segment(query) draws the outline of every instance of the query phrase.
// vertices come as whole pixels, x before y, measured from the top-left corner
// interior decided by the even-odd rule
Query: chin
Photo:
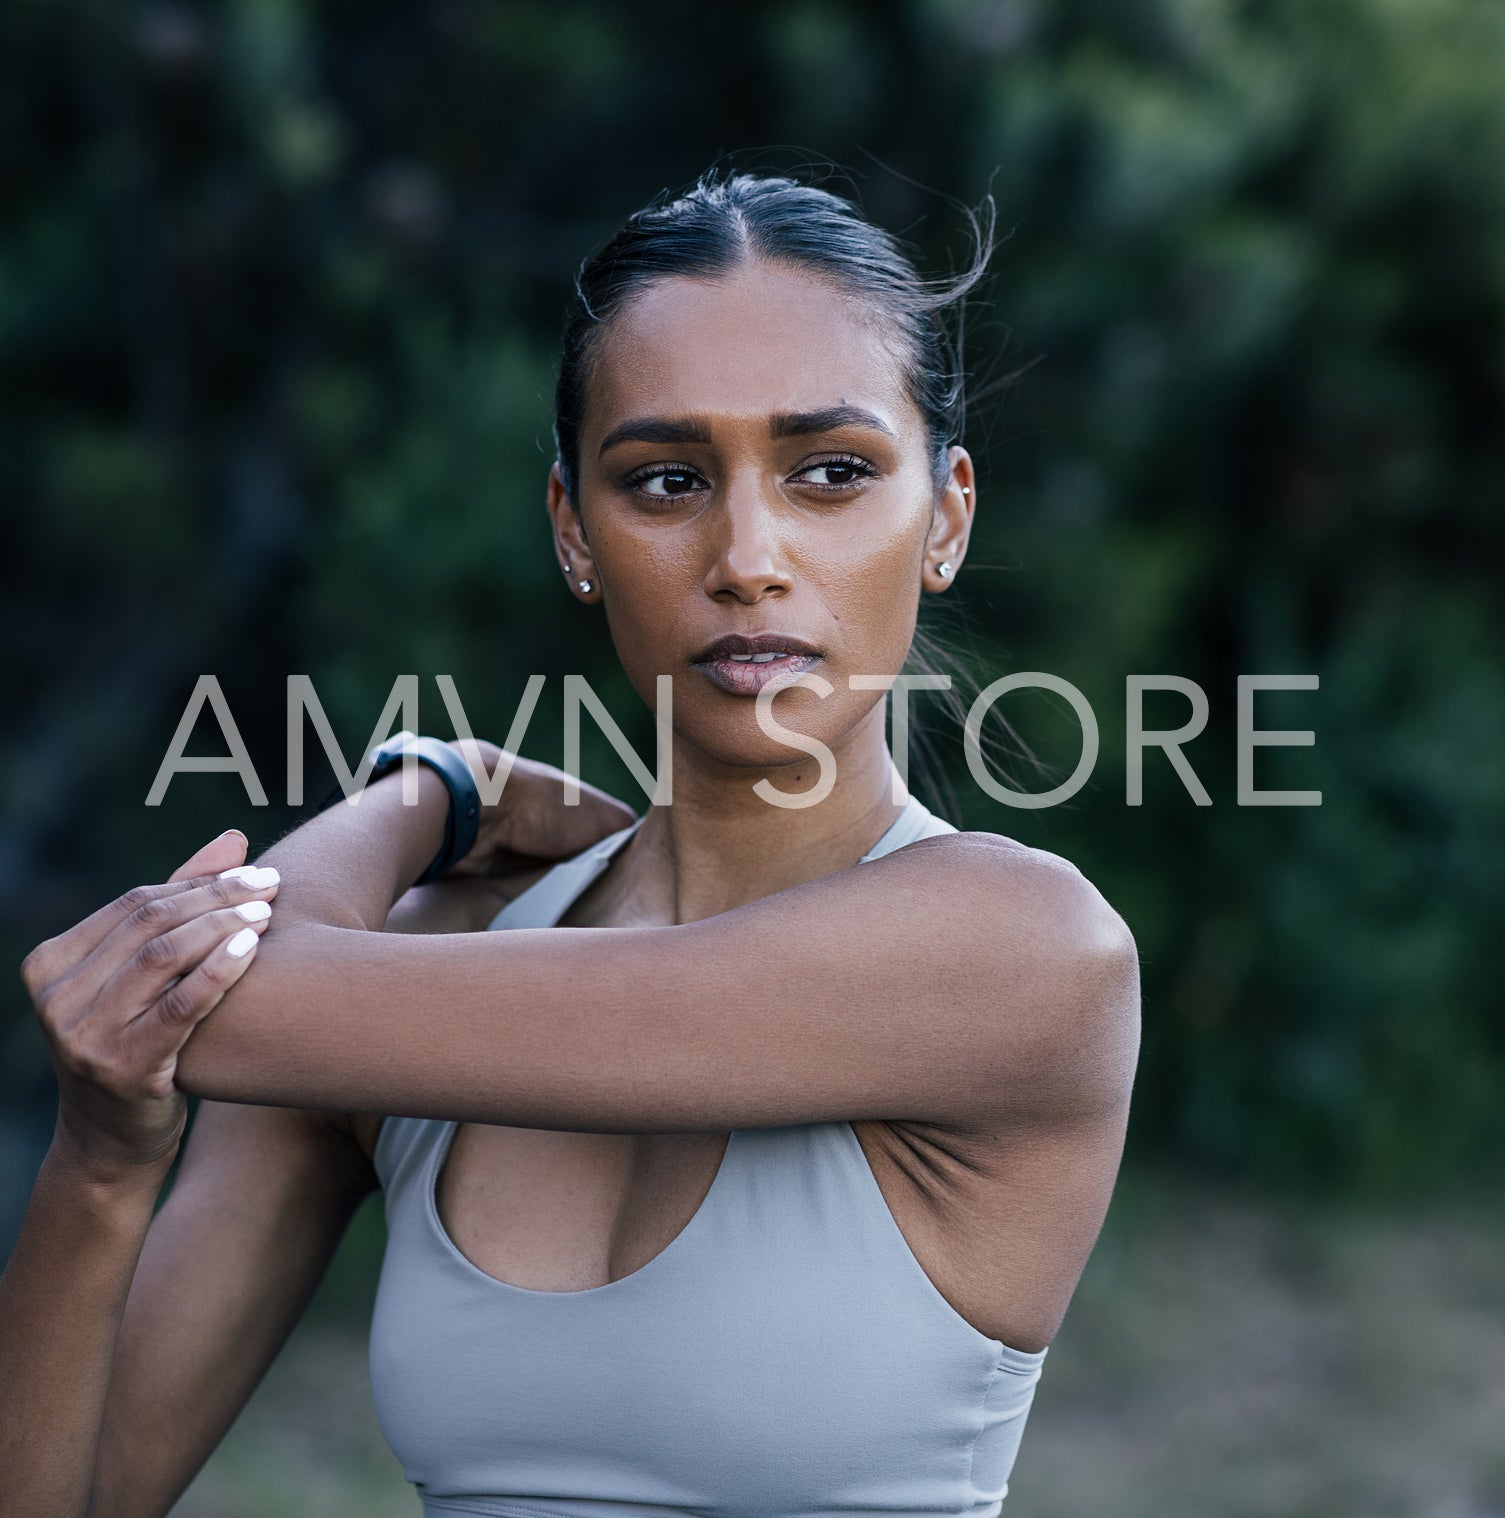
[[[841,733],[830,731],[829,714],[822,713],[826,722],[806,724],[795,713],[779,712],[779,724],[801,735],[806,744],[798,746],[769,735],[758,725],[749,700],[745,715],[725,716],[686,713],[682,720],[676,713],[675,730],[677,739],[714,763],[733,769],[747,769],[749,784],[766,777],[780,790],[799,791],[814,785],[820,774],[819,760],[805,750],[809,744],[822,743],[835,753],[841,741]]]

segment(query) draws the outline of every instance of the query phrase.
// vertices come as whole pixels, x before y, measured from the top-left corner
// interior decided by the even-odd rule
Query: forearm
[[[254,965],[183,1045],[177,1084],[212,1100],[606,1132],[709,1130],[904,1114],[958,1126],[1058,1119],[1067,1111],[1121,1103],[1137,1037],[1137,961],[1127,929],[1076,871],[1042,867],[991,842],[933,840],[693,923],[663,927],[519,928],[500,933],[372,934],[314,921],[271,924]],[[974,952],[959,952],[955,902],[968,902]],[[913,985],[927,988],[923,1008],[916,1008]]]
[[[443,781],[429,765],[417,764],[416,805],[402,805],[403,781],[401,767],[368,784],[354,803],[338,802],[303,823],[259,856],[256,865],[276,867],[281,877],[274,909],[274,924],[314,923],[380,932],[396,902],[425,870],[441,845],[450,797]]]
[[[78,1518],[89,1510],[102,1418],[122,1316],[165,1171],[109,1181],[93,1176],[56,1136],[36,1179],[15,1245],[0,1281],[0,1470],[5,1472],[0,1512],[42,1518]]]

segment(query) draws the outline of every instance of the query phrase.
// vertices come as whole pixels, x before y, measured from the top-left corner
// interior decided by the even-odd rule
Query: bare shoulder
[[[1137,951],[1126,921],[1078,866],[1063,856],[990,831],[959,831],[920,839],[869,865],[904,860],[905,888],[916,884],[958,907],[965,905],[981,929],[994,913],[1005,912],[1017,923],[1022,912],[1042,936],[1042,948],[1137,959]],[[974,947],[984,955],[993,941],[979,931]]]
[[[924,838],[864,866],[867,870],[889,863],[896,899],[906,902],[912,932],[918,914],[922,938],[910,941],[932,984],[951,986],[966,1000],[985,1060],[997,1055],[996,1105],[977,1114],[965,1131],[991,1139],[1029,1123],[1093,1122],[1126,1109],[1138,1058],[1140,1030],[1139,950],[1127,922],[1079,867],[1061,855],[990,832],[960,831]]]

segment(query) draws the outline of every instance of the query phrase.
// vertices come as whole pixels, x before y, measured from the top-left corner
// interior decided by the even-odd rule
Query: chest
[[[531,1133],[515,1147],[488,1128],[484,1144],[455,1150],[456,1126],[402,1118],[383,1126],[379,1151],[390,1231],[370,1329],[373,1402],[388,1442],[430,1508],[521,1518],[611,1518],[716,1512],[727,1518],[896,1512],[987,1518],[1002,1497],[1041,1366],[1040,1357],[1002,1348],[963,1321],[923,1275],[883,1209],[856,1133],[844,1122],[739,1131],[717,1135],[657,1135],[634,1150],[593,1142],[625,1135],[560,1135],[551,1147]],[[518,1166],[505,1195],[566,1222],[558,1237],[579,1239],[608,1263],[604,1280],[570,1267],[548,1289],[511,1284],[459,1249],[452,1228],[477,1252],[492,1235],[463,1227],[468,1178],[494,1142]],[[716,1162],[715,1180],[681,1231],[635,1271],[613,1275],[630,1260],[580,1224],[593,1205],[583,1199],[548,1207],[548,1192],[563,1176],[600,1189],[608,1205],[627,1195],[616,1177],[627,1159],[651,1174],[655,1156],[678,1150],[663,1163],[690,1176]],[[554,1258],[551,1250],[506,1248],[483,1263],[518,1271]],[[596,1161],[575,1171],[576,1138],[590,1138]],[[557,1152],[530,1168],[523,1147]],[[446,1223],[438,1214],[441,1192],[452,1206]],[[537,1196],[519,1182],[531,1168]]]
[[[459,1123],[440,1154],[431,1183],[437,1222],[458,1252],[485,1277],[542,1294],[584,1292],[634,1276],[670,1248],[702,1211],[725,1161],[729,1140],[725,1133],[610,1134]],[[993,1339],[1030,1351],[1038,1349],[1041,1285],[1051,1296],[1053,1283],[1020,1280],[1019,1263],[1003,1246],[1007,1226],[998,1182],[980,1174],[976,1154],[911,1127],[879,1120],[852,1123],[875,1194],[867,1200],[886,1209],[896,1236],[890,1242],[908,1254],[943,1303],[962,1323]],[[361,1146],[373,1155],[380,1120],[361,1116],[353,1120]]]

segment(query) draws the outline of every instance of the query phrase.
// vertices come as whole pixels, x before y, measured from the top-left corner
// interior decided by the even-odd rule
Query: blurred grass
[[[1003,1511],[1009,1518],[1497,1518],[1505,1509],[1505,1221],[1484,1199],[1370,1209],[1231,1187],[1150,1168],[1128,1170],[1042,1379]],[[295,1512],[330,1518],[412,1518],[419,1508],[376,1424],[366,1373],[366,1328],[383,1225],[378,1199],[360,1214],[319,1297],[237,1424],[176,1508],[171,1518],[280,1518]]]

